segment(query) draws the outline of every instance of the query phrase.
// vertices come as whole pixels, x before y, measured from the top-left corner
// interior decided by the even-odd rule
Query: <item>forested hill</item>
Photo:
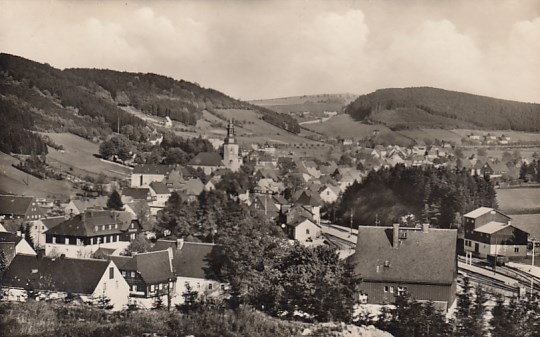
[[[345,111],[357,120],[384,124],[396,128],[423,127],[450,128],[458,127],[497,130],[540,131],[540,104],[518,102],[428,87],[396,89],[396,88],[378,90],[372,93],[360,96],[346,107]]]
[[[0,104],[11,117],[4,113],[0,116],[1,120],[13,120],[8,127],[4,125],[1,133],[16,134],[22,127],[40,131],[70,132],[88,138],[101,137],[105,136],[115,129],[119,119],[121,125],[143,126],[146,122],[119,108],[128,105],[133,106],[147,114],[170,117],[185,124],[194,125],[201,116],[204,110],[212,111],[216,109],[249,109],[259,112],[267,122],[292,132],[299,132],[299,126],[292,117],[281,114],[234,99],[216,90],[203,88],[196,84],[155,74],[132,73],[107,70],[85,69],[72,69],[60,70],[53,67],[16,56],[2,53],[0,59]]]

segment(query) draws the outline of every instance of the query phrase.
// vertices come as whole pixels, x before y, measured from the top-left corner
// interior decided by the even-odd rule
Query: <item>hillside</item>
[[[292,117],[234,99],[216,90],[203,88],[197,84],[154,74],[131,73],[108,70],[86,69],[72,69],[60,70],[50,66],[8,54],[0,54],[0,115],[2,139],[0,151],[25,153],[46,152],[46,147],[37,140],[33,140],[34,146],[19,149],[20,135],[32,137],[26,130],[46,132],[68,132],[90,139],[103,139],[120,125],[125,126],[143,127],[147,124],[144,119],[126,111],[122,107],[130,106],[146,115],[167,116],[186,125],[195,125],[205,111],[211,112],[221,109],[237,109],[254,110],[268,123],[294,133],[301,132],[298,124]]]
[[[290,97],[267,99],[263,99],[250,101],[252,104],[267,108],[277,112],[293,116],[299,121],[307,121],[319,118],[326,117],[325,113],[341,113],[345,107],[355,99],[358,95],[346,94],[324,94],[320,95],[309,95]]]
[[[440,128],[466,128],[496,130],[510,130],[535,132],[540,131],[540,104],[527,103],[498,99],[482,96],[427,87],[391,89],[382,89],[359,97],[345,108],[345,112],[357,120],[385,125],[395,130],[419,127]]]

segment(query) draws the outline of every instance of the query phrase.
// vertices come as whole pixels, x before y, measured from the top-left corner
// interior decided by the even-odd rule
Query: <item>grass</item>
[[[517,188],[513,189],[497,189],[497,199],[500,210],[510,214],[521,214],[540,213],[540,188]]]
[[[22,195],[29,195],[39,197],[52,197],[61,199],[65,199],[76,194],[78,190],[73,188],[70,182],[50,179],[41,180],[25,173],[13,167],[12,164],[18,164],[19,160],[9,155],[0,152],[0,193],[4,193]]]
[[[241,307],[235,311],[221,308],[209,308],[185,315],[175,311],[142,311],[110,313],[83,305],[78,306],[71,304],[38,302],[16,303],[5,303],[0,303],[0,336],[23,337],[31,337],[76,336],[80,337],[101,336],[111,337],[153,335],[174,337],[178,336],[239,337],[243,336],[278,337],[301,336],[308,326],[312,332],[311,336],[335,336],[344,328],[340,325],[329,325],[325,324],[311,325],[304,323],[279,320],[247,307]]]
[[[405,136],[391,130],[387,127],[383,125],[372,125],[364,124],[353,119],[348,114],[342,114],[331,118],[327,121],[322,123],[304,125],[306,128],[326,135],[330,137],[336,137],[360,139],[372,136],[374,131],[378,130],[378,134],[375,138],[375,142],[381,142],[391,144],[409,144],[412,140]]]
[[[69,133],[46,133],[54,142],[64,147],[64,152],[57,151],[49,147],[49,153],[47,156],[48,164],[61,170],[80,177],[84,177],[88,175],[97,178],[101,172],[110,178],[124,179],[128,177],[130,173],[130,169],[126,167],[112,163],[102,161],[93,155],[99,153],[99,145],[91,142],[85,139]]]

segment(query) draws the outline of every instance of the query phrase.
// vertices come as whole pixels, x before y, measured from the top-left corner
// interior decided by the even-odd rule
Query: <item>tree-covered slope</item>
[[[527,103],[498,99],[482,96],[427,87],[417,87],[419,88],[383,89],[361,96],[346,107],[345,112],[351,115],[354,119],[384,124],[391,127],[435,127],[446,128],[465,127],[496,130],[540,131],[540,104]],[[388,116],[400,116],[400,118],[388,118]]]
[[[2,111],[9,111],[32,121],[20,127],[32,130],[39,131],[70,132],[86,138],[104,138],[120,125],[124,126],[143,127],[146,123],[141,119],[123,110],[118,106],[131,105],[147,114],[170,117],[185,124],[194,125],[201,116],[204,110],[223,109],[249,109],[257,111],[265,121],[289,131],[297,133],[299,129],[297,122],[291,117],[237,100],[215,90],[203,88],[196,84],[155,74],[132,73],[109,70],[85,69],[70,69],[62,70],[17,56],[0,53],[0,103],[3,107]],[[15,133],[10,129],[9,134]]]

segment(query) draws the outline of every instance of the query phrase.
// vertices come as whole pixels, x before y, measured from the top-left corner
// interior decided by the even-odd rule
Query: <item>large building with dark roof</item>
[[[63,255],[76,258],[89,257],[101,247],[106,248],[125,248],[136,236],[142,230],[140,225],[133,215],[127,212],[107,211],[86,211],[78,215],[59,224],[53,228],[45,232],[45,251],[47,256]]]
[[[173,166],[165,165],[144,164],[135,167],[131,175],[131,187],[136,188],[145,188],[149,187],[150,183],[155,182],[163,182],[173,169]]]
[[[454,304],[456,296],[457,257],[457,231],[445,229],[430,229],[426,224],[423,229],[401,227],[397,224],[392,227],[359,227],[356,252],[349,258],[354,267],[355,276],[359,279],[357,289],[364,299],[370,304],[392,304],[398,295],[405,292],[418,301],[433,301],[437,307],[445,310]]]
[[[55,299],[64,298],[70,295],[81,298],[84,302],[92,302],[103,296],[107,297],[116,310],[123,310],[128,302],[129,286],[114,263],[110,261],[99,260],[60,258],[40,257],[25,255],[17,255],[3,274],[2,287],[7,290],[8,300],[17,301],[26,301],[32,294],[40,299]]]

